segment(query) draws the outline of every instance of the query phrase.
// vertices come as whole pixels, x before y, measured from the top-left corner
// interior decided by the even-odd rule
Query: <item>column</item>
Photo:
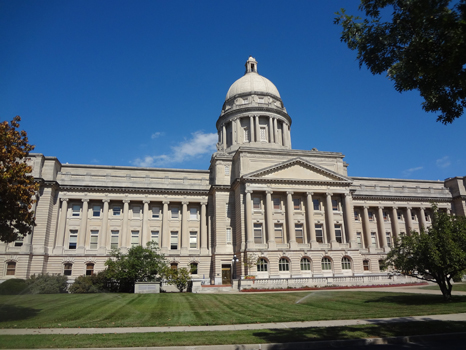
[[[55,243],[56,248],[61,249],[63,249],[64,245],[65,230],[67,217],[68,205],[68,199],[66,198],[61,198],[62,205],[60,215],[59,224],[57,232],[57,239]],[[28,235],[27,237],[31,236],[32,235]]]
[[[425,216],[425,210],[422,206],[421,208],[419,208],[420,217],[419,220],[421,227],[420,231],[421,230],[423,230],[425,233],[427,230],[427,228]]]
[[[378,208],[377,223],[379,234],[379,236],[381,239],[379,246],[383,248],[383,249],[387,249],[388,248],[386,239],[386,235],[385,231],[383,213],[383,206],[379,206]]]
[[[333,218],[332,197],[332,193],[327,192],[326,195],[326,206],[325,210],[327,222],[327,229],[329,234],[330,242],[332,245],[332,247],[337,244],[335,236],[334,222]]]
[[[226,127],[224,123],[222,126],[222,143],[225,150],[227,148],[226,139]]]
[[[231,134],[232,145],[236,145],[236,138],[237,132],[236,123],[236,119],[230,121],[231,126],[231,130],[232,136]]]
[[[128,225],[129,205],[130,200],[123,200],[124,205],[123,206],[123,217],[122,230],[122,246],[129,248],[131,247],[131,235],[128,231]],[[127,242],[125,243],[123,243],[123,242]]]
[[[200,236],[201,242],[201,250],[206,250],[208,249],[206,220],[206,207],[207,203],[202,201],[201,205],[200,222],[200,231],[201,238]]]
[[[267,190],[266,193],[266,210],[265,215],[266,213],[267,234],[267,241],[269,245],[275,243],[274,231],[273,218],[273,209],[271,195],[273,193],[271,190]]]
[[[345,213],[344,213],[346,221],[346,230],[350,245],[350,248],[357,248],[358,246],[353,226],[354,214],[354,208],[352,202],[352,197],[351,193],[345,193]]]
[[[283,122],[282,125],[282,142],[283,146],[287,147],[287,139],[286,130],[287,126],[285,122]]]
[[[187,207],[189,203],[190,202],[184,201],[182,203],[182,213],[181,234],[181,249],[187,251],[189,248],[189,239],[188,220]]]
[[[256,126],[255,124],[256,130],[255,130],[256,132],[256,142],[260,142],[261,138],[260,140],[260,135],[259,116],[254,116],[255,120]]]
[[[169,227],[168,218],[169,214],[168,211],[168,207],[169,201],[163,201],[162,222],[162,234],[161,247],[165,249],[169,249],[170,247],[170,238]]]
[[[392,207],[392,211],[391,218],[392,227],[394,238],[394,240],[399,239],[399,232],[400,234],[399,228],[397,210],[399,208],[395,207]]]
[[[411,231],[413,230],[413,226],[411,214],[411,207],[407,207],[405,211],[405,216],[406,214],[405,220],[406,228],[407,232],[405,232],[409,235],[411,235]]]
[[[274,136],[273,125],[273,121],[271,116],[269,116],[269,143],[274,143]]]
[[[364,240],[364,244],[365,248],[369,248],[371,244],[371,240],[370,233],[371,235],[370,229],[368,212],[368,208],[369,207],[365,206],[363,208],[363,222]]]
[[[150,215],[149,211],[149,207],[150,201],[148,200],[144,200],[143,203],[143,214],[142,231],[141,236],[142,234],[141,246],[146,247],[147,242],[149,242],[150,235],[149,231],[149,227],[148,220]]]
[[[241,136],[241,131],[242,131],[240,118],[236,118],[238,119],[235,119],[236,127],[236,137],[237,143],[242,143]]]
[[[103,199],[103,219],[101,228],[101,232],[99,236],[99,249],[103,250],[105,252],[107,248],[108,224],[109,203],[111,201],[108,199]]]
[[[251,195],[252,191],[250,190],[246,190],[245,209],[246,213],[245,214],[246,224],[245,222],[246,228],[247,242],[248,248],[253,244],[254,240],[253,234],[252,215],[252,210]]]
[[[249,126],[250,131],[249,129],[250,137],[250,142],[255,142],[254,124],[253,116],[250,116],[249,118],[250,120],[249,125],[250,127]]]
[[[87,235],[87,227],[88,209],[88,205],[89,199],[82,199],[83,204],[82,211],[81,223],[79,232],[78,237],[78,249],[84,249],[85,245],[85,239]]]
[[[306,215],[308,231],[308,236],[310,240],[311,246],[312,248],[312,245],[317,243],[316,240],[315,226],[313,218],[314,214],[313,204],[312,197],[313,193],[311,192],[307,192],[306,195],[307,195],[306,200]]]
[[[287,124],[286,131],[287,135],[287,139],[288,143],[287,145],[291,150],[291,140],[290,127],[292,126],[288,125]]]
[[[277,118],[273,118],[274,128],[274,135],[275,143],[277,143],[277,145],[279,140],[278,135]]]
[[[286,209],[287,227],[290,249],[292,245],[296,245],[296,240],[294,227],[293,212],[294,208],[293,207],[293,200],[292,198],[293,192],[289,191],[287,193]]]

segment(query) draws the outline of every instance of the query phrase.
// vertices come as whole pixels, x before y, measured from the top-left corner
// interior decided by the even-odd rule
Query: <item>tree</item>
[[[34,182],[34,178],[30,175],[32,168],[25,163],[30,151],[34,150],[34,146],[29,144],[26,132],[24,130],[18,131],[19,125],[21,118],[17,115],[9,124],[6,120],[0,124],[0,240],[8,243],[14,241],[31,233],[35,225],[34,214],[32,210],[32,205],[35,201],[33,198],[38,189],[38,184]]]
[[[171,285],[175,285],[180,292],[184,292],[182,291],[187,288],[188,284],[191,280],[190,271],[189,272],[187,268],[178,268],[174,269],[174,268],[167,267],[164,272],[164,278],[166,279],[167,283]]]
[[[418,90],[423,98],[422,108],[427,112],[440,112],[437,120],[446,125],[462,115],[466,102],[466,0],[460,0],[453,6],[449,7],[451,0],[362,0],[358,9],[366,13],[365,19],[346,14],[344,9],[336,13],[335,23],[343,27],[341,39],[352,50],[357,50],[360,67],[364,65],[375,75],[386,72],[389,79],[394,81],[395,89],[400,92],[414,90]],[[385,7],[391,7],[393,11],[390,17]],[[392,21],[384,21],[388,16]]]
[[[134,291],[134,286],[135,282],[139,282],[154,281],[160,279],[160,276],[166,265],[165,257],[160,253],[156,242],[147,242],[147,247],[137,246],[129,248],[127,255],[117,249],[112,251],[111,258],[106,261],[107,271],[107,278],[111,279],[118,283],[120,292],[130,292]]]
[[[420,235],[413,231],[409,236],[402,236],[401,240],[397,241],[385,260],[386,266],[391,267],[395,272],[420,279],[437,283],[439,286],[445,300],[450,300],[452,288],[451,279],[455,277],[466,269],[466,218],[462,217],[454,216],[441,212],[440,213],[434,205],[432,225],[427,232],[421,231]]]

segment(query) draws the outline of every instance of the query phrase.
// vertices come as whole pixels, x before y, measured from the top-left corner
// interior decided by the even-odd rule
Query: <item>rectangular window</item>
[[[101,209],[101,207],[97,205],[95,206],[93,206],[93,217],[100,217]]]
[[[121,207],[117,206],[116,206],[112,208],[113,212],[113,216],[120,216],[121,212]]]
[[[72,274],[72,263],[65,263],[64,266],[64,273],[62,273],[66,276],[71,276]]]
[[[401,211],[397,211],[397,217],[399,221],[402,221],[403,220],[403,216]]]
[[[157,219],[161,218],[160,217],[160,207],[153,207],[152,210],[152,218]]]
[[[160,248],[159,241],[159,231],[151,231],[151,241],[154,241]]]
[[[97,230],[91,230],[90,239],[90,249],[97,249],[98,247],[98,235],[99,231]]]
[[[245,143],[250,142],[249,133],[249,131],[247,127],[244,127],[243,130],[244,141]]]
[[[274,228],[275,242],[280,244],[283,243],[283,225],[281,224],[274,224]]]
[[[295,224],[295,230],[296,242],[299,243],[304,243],[303,228],[303,224]]]
[[[197,220],[198,216],[198,212],[197,208],[190,208],[190,219],[193,220]]]
[[[174,219],[178,219],[179,217],[179,208],[171,208],[171,218]]]
[[[385,210],[383,213],[383,217],[384,221],[389,221],[389,216],[387,212]]]
[[[190,234],[190,249],[197,249],[197,240],[198,242],[197,236],[197,232],[195,231],[191,231]]]
[[[369,271],[369,262],[368,260],[364,260],[363,263],[363,270],[365,271]]]
[[[313,199],[313,206],[315,211],[319,211],[321,210],[320,207],[320,200],[318,199]]]
[[[137,206],[136,206],[132,208],[133,218],[140,218],[141,214],[140,216],[141,211],[141,207]]]
[[[416,217],[417,218],[415,214],[413,212],[411,215],[412,220],[415,221],[416,221]]]
[[[354,213],[354,220],[356,221],[360,221],[360,218],[359,211],[355,210]]]
[[[16,262],[15,262],[9,261],[11,262],[7,262],[7,266],[6,275],[10,275],[11,276],[15,275],[16,266]]]
[[[72,207],[72,216],[75,217],[79,217],[80,215],[81,206],[78,204],[73,204]]]
[[[323,225],[321,224],[315,224],[316,241],[319,243],[323,243],[324,242],[323,229]]]
[[[392,246],[391,237],[391,236],[390,232],[386,232],[386,236],[387,246],[390,247]]]
[[[370,221],[374,221],[374,215],[372,211],[368,211],[368,216]]]
[[[280,210],[281,208],[281,202],[280,198],[276,197],[274,198],[273,199],[273,206],[274,210]]]
[[[362,236],[361,232],[357,232],[356,235],[357,243],[359,248],[362,248]]]
[[[332,200],[332,210],[334,211],[338,211],[339,209],[338,200]]]
[[[70,230],[69,243],[69,249],[76,249],[77,247],[77,242],[78,230]]]
[[[94,271],[94,264],[92,263],[87,263],[86,266],[86,276],[90,276],[93,275]]]
[[[262,127],[261,125],[260,130],[260,141],[267,141],[267,136],[266,127]]]
[[[337,242],[339,243],[343,243],[342,230],[342,226],[340,224],[336,224],[334,225],[335,233],[335,237]]]
[[[23,246],[24,237],[20,237],[18,236],[14,244],[15,247],[19,247]]]
[[[118,249],[119,245],[119,231],[117,230],[111,230],[111,244],[110,248],[113,249]]]
[[[373,247],[377,247],[377,241],[376,234],[375,232],[371,232],[371,246]]]
[[[262,224],[260,223],[254,223],[254,243],[258,244],[262,244],[263,243],[262,238]]]
[[[178,248],[178,231],[171,231],[170,244],[170,249],[173,250],[177,250]]]
[[[297,211],[301,210],[301,199],[299,198],[294,198],[293,200],[293,204],[294,210],[299,210]]]
[[[134,247],[140,245],[139,238],[139,231],[131,231],[131,247]]]
[[[253,200],[253,209],[256,210],[260,210],[261,208],[261,199],[258,197],[254,197]]]
[[[226,227],[226,243],[228,244],[232,244],[232,230],[229,226],[227,229]]]
[[[190,272],[193,276],[194,275],[198,274],[198,263],[191,263],[190,266]]]

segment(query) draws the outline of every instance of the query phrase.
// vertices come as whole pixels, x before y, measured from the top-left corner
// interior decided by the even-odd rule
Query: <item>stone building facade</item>
[[[32,234],[21,241],[0,245],[0,281],[10,278],[23,278],[42,272],[65,274],[72,278],[102,270],[112,248],[126,249],[155,240],[171,265],[192,268],[192,278],[206,285],[230,284],[232,280],[240,279],[248,287],[247,275],[255,276],[255,286],[274,287],[309,285],[390,283],[394,278],[379,268],[379,261],[384,258],[397,238],[430,225],[432,203],[436,203],[439,209],[466,216],[466,177],[450,178],[442,181],[349,177],[343,154],[336,152],[293,150],[291,146],[291,120],[274,84],[258,73],[256,60],[250,57],[246,63],[246,72],[229,89],[216,125],[218,132],[217,152],[212,155],[208,171],[149,168],[61,164],[57,158],[31,153],[32,175],[41,183],[35,207],[37,225]]]

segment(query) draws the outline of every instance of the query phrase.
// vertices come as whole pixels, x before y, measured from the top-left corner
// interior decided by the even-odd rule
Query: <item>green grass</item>
[[[311,341],[355,339],[381,337],[392,337],[397,336],[463,332],[466,328],[466,322],[440,321],[426,321],[421,322],[375,325],[367,325],[340,327],[316,328],[305,328],[265,330],[232,331],[214,332],[178,332],[156,333],[109,334],[83,335],[36,335],[14,336],[0,336],[0,349],[66,348],[71,347],[75,348],[96,347],[135,347],[204,345],[237,344],[281,343]]]
[[[206,325],[279,322],[366,318],[401,317],[417,315],[456,313],[466,312],[466,296],[455,296],[452,302],[445,303],[440,295],[347,291],[321,291],[313,292],[246,294],[209,294],[173,293],[144,295],[140,294],[69,294],[6,296],[0,296],[0,328],[118,327]]]
[[[453,286],[452,293],[453,295],[455,291],[461,291],[466,292],[466,283],[462,282],[463,283],[455,283]],[[422,287],[422,289],[435,290],[440,290],[439,286],[437,285],[431,285],[433,286]]]

